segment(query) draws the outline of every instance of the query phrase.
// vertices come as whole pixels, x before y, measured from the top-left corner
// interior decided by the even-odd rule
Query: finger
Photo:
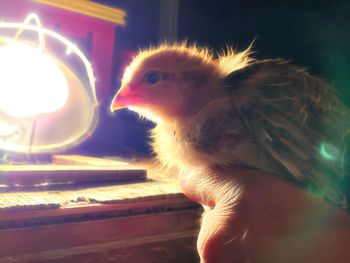
[[[219,263],[247,262],[249,260],[246,246],[247,228],[243,222],[239,222],[235,210],[222,207],[219,205],[213,209],[204,213],[202,219],[202,224],[197,243],[197,247],[202,263],[210,263],[214,262]]]
[[[179,184],[182,190],[187,197],[201,204],[210,208],[214,208],[218,202],[227,203],[225,204],[229,203],[234,206],[237,202],[242,191],[241,187],[239,185],[236,181],[234,176],[235,170],[232,170],[231,174],[224,173],[211,169],[197,169],[191,171],[181,172],[179,176]]]
[[[193,200],[200,203],[205,207],[205,211],[202,217],[202,222],[200,231],[197,242],[197,249],[203,263],[220,262],[246,262],[247,256],[244,241],[246,234],[246,228],[244,224],[238,222],[238,218],[236,218],[236,209],[241,193],[241,189],[236,182],[234,175],[235,169],[228,173],[222,173],[217,170],[207,170],[201,169],[180,175],[179,182],[185,194]]]

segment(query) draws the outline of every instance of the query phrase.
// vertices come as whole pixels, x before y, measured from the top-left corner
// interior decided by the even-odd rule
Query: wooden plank
[[[2,211],[0,214],[0,229],[14,228],[16,227],[31,226],[47,224],[54,224],[68,222],[79,222],[87,219],[91,220],[112,217],[122,217],[128,215],[144,214],[157,212],[173,211],[186,210],[201,207],[196,203],[192,202],[183,195],[179,195],[166,198],[151,200],[136,200],[132,202],[111,204],[105,204],[97,203],[89,204],[77,203],[74,207],[74,205],[63,207],[59,209],[33,209],[29,211],[25,209],[11,210]]]
[[[98,182],[99,183],[130,181],[141,181],[146,179],[146,170],[131,165],[111,166],[74,165],[41,164],[43,165],[0,165],[0,184],[7,187],[48,186],[58,184],[78,184]]]
[[[25,262],[46,263],[55,263],[59,262],[70,263],[84,263],[91,262],[105,263],[109,262],[126,263],[134,262],[141,263],[196,263],[200,261],[196,249],[197,231],[187,231],[174,234],[166,234],[153,237],[143,238],[137,238],[130,240],[120,241],[76,247],[57,250],[53,250],[8,257],[1,257],[0,260],[3,263],[21,263]]]
[[[125,184],[81,187],[68,187],[58,190],[53,190],[10,192],[0,193],[0,240],[7,241],[0,244],[0,262],[63,262],[67,263],[98,262],[138,262],[143,263],[158,262],[171,263],[180,262],[189,263],[198,261],[196,250],[196,241],[202,209],[183,195],[176,181],[160,170],[149,169],[149,180]],[[37,208],[46,204],[58,204],[59,208],[47,207],[46,211]]]
[[[0,232],[0,240],[6,240],[6,242],[2,242],[0,248],[0,257],[5,257],[30,253],[37,253],[41,251],[45,251],[70,248],[116,241],[124,242],[128,246],[127,241],[132,239],[152,237],[160,235],[164,235],[180,233],[188,231],[199,231],[199,219],[202,211],[198,209],[174,212],[155,213],[144,215],[83,222],[62,224],[27,228],[2,230]]]
[[[126,184],[106,185],[102,186],[90,185],[87,187],[74,187],[70,188],[66,187],[62,189],[56,190],[40,189],[36,191],[31,190],[13,191],[0,193],[0,211],[3,210],[9,211],[13,210],[30,209],[38,209],[60,207],[73,207],[78,205],[93,204],[117,204],[133,203],[137,201],[142,201],[159,200],[173,198],[184,198],[181,190],[176,182],[172,180],[166,181],[152,179],[148,181],[140,182],[135,182]]]
[[[73,165],[90,165],[102,167],[102,166],[113,167],[121,167],[130,166],[130,161],[120,158],[116,159],[102,158],[88,156],[76,155],[55,155],[51,157],[54,164]]]

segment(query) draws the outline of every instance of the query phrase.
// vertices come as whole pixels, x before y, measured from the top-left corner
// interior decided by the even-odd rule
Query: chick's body
[[[249,50],[239,53],[229,50],[216,58],[206,49],[182,44],[178,45],[165,45],[140,53],[129,66],[125,72],[121,87],[112,104],[112,109],[127,107],[158,123],[152,132],[154,150],[163,164],[167,166],[176,166],[183,169],[192,169],[223,166],[228,167],[241,166],[255,168],[275,173],[306,188],[314,190],[339,207],[346,208],[347,203],[339,184],[346,173],[346,167],[348,131],[349,126],[347,108],[338,100],[333,89],[321,80],[282,60],[254,60],[249,57]]]

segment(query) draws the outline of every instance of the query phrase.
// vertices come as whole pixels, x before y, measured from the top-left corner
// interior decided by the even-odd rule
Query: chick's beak
[[[130,104],[130,97],[132,97],[133,93],[128,85],[125,85],[120,88],[117,93],[114,97],[110,106],[110,109],[112,112],[120,109],[127,108]]]

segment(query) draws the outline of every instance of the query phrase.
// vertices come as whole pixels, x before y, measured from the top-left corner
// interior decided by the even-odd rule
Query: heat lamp
[[[0,151],[13,154],[52,154],[74,146],[86,139],[95,129],[98,119],[98,103],[95,88],[95,80],[92,67],[85,55],[76,45],[58,33],[43,27],[38,16],[34,14],[29,14],[22,23],[0,22]]]

